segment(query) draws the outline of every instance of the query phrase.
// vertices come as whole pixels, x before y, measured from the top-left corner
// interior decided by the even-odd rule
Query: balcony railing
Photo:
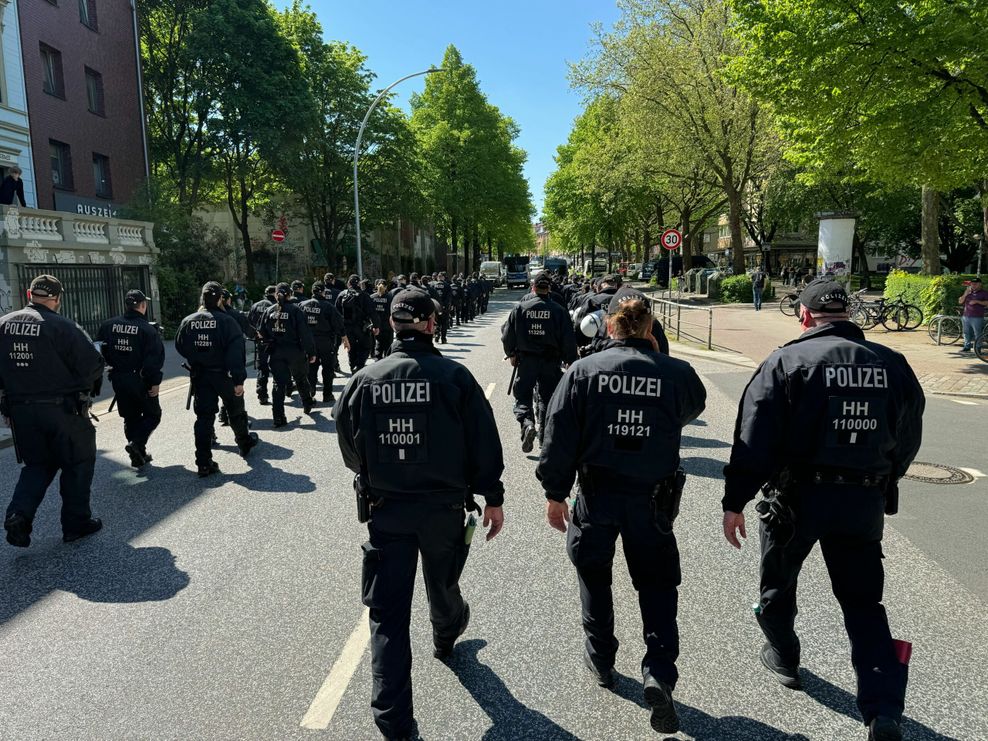
[[[95,247],[96,251],[90,253],[93,262],[105,262],[93,256],[101,253],[100,246],[108,248],[110,252],[119,251],[151,253],[154,249],[153,226],[150,222],[136,221],[10,206],[0,206],[0,238],[6,245],[22,247],[35,253],[69,249],[78,250]],[[43,262],[45,258],[33,261]]]

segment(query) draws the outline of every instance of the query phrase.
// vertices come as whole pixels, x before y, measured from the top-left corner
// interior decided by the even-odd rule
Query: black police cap
[[[546,271],[541,271],[536,274],[532,280],[532,285],[536,287],[550,287],[552,283],[550,275]]]
[[[818,278],[807,285],[800,294],[800,301],[801,305],[811,311],[823,313],[834,313],[839,314],[845,312],[848,304],[848,295],[843,285],[831,279],[823,278]],[[840,308],[827,308],[829,304],[840,304]]]
[[[647,309],[651,309],[651,304],[648,298],[639,290],[629,287],[622,287],[613,295],[607,305],[606,314],[611,315],[617,312],[621,305],[629,301],[637,300],[641,300]]]
[[[291,284],[291,288],[293,291],[303,289],[304,285],[303,281],[299,280],[294,280]]]
[[[437,310],[434,300],[426,293],[420,289],[403,289],[394,298],[391,305],[391,318],[396,323],[415,323],[428,320]]]
[[[270,295],[274,295],[276,292],[276,287],[273,285],[268,285],[265,289],[264,293],[266,297],[267,296]]]
[[[132,289],[125,294],[125,304],[131,307],[135,307],[145,302],[149,301],[148,297],[140,290],[136,289]]]
[[[202,286],[202,296],[213,297],[219,299],[223,294],[224,289],[222,285],[215,281],[209,281]]]
[[[289,284],[284,282],[277,284],[275,292],[279,295],[288,295],[291,290]]]
[[[63,291],[62,285],[56,277],[48,274],[43,274],[33,278],[30,288],[32,297],[43,298],[53,298],[59,296]]]

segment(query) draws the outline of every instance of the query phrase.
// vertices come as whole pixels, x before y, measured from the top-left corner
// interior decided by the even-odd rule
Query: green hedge
[[[964,290],[964,281],[969,280],[974,276],[957,274],[934,276],[919,275],[898,271],[891,271],[886,281],[884,294],[887,299],[894,300],[901,295],[907,303],[915,304],[923,310],[926,323],[937,313],[954,313],[958,306],[957,302]]]
[[[710,298],[718,300],[724,303],[753,303],[753,294],[750,276],[746,275],[728,276],[719,280],[711,278],[708,284],[708,293]],[[763,301],[769,301],[776,297],[774,284],[769,283],[765,288],[762,294]]]

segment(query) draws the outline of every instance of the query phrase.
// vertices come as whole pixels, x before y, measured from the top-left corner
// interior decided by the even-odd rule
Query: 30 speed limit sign
[[[662,233],[661,239],[662,245],[667,251],[673,251],[679,248],[682,243],[682,235],[677,229],[668,229]]]

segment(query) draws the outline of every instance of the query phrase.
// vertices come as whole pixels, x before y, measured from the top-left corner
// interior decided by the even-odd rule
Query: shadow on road
[[[698,456],[683,456],[682,461],[683,468],[688,475],[696,476],[705,478],[720,479],[724,479],[723,470],[725,463],[724,461],[706,457]]]
[[[732,443],[721,440],[718,440],[688,436],[683,436],[681,440],[681,447],[686,448],[730,448]]]
[[[481,738],[485,741],[515,741],[519,739],[550,739],[562,741],[577,741],[577,737],[556,724],[543,714],[524,705],[513,696],[501,678],[487,666],[479,662],[478,653],[488,642],[478,639],[463,642],[458,644],[448,665],[461,683],[491,720],[493,724]]]
[[[860,722],[862,719],[854,696],[843,689],[823,679],[809,670],[802,668],[801,672],[804,690],[809,697],[834,711]],[[902,722],[903,737],[915,741],[962,741],[954,737],[941,734],[930,728],[905,716]]]

